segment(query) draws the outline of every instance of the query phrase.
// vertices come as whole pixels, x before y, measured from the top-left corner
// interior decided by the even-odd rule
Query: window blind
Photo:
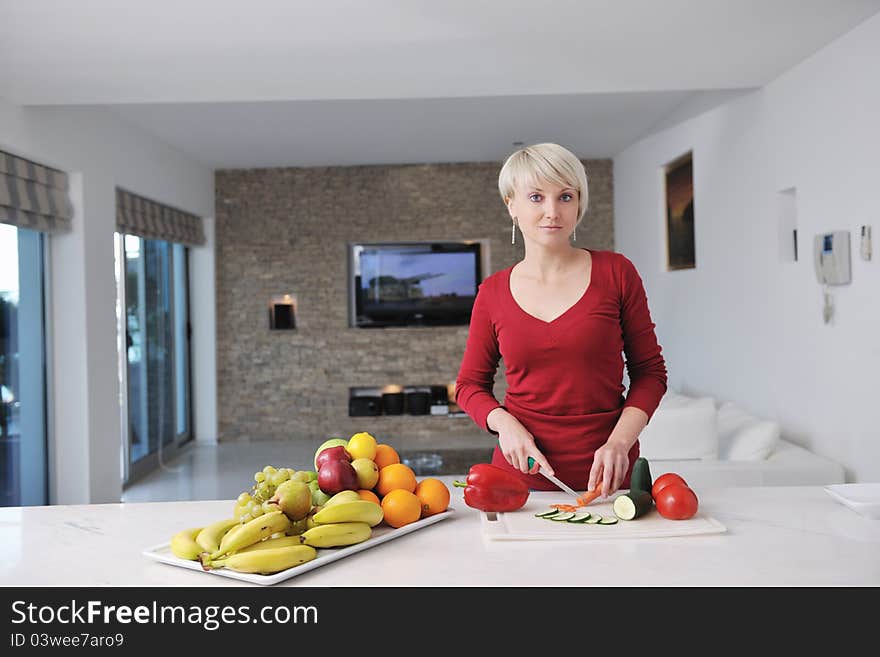
[[[116,191],[117,205],[117,228],[119,232],[151,239],[155,239],[195,246],[203,245],[205,241],[204,229],[201,217],[140,196],[118,187]]]
[[[73,207],[68,194],[68,176],[64,172],[41,165],[21,157],[0,150],[0,222],[43,232],[65,232],[71,230],[72,226]]]

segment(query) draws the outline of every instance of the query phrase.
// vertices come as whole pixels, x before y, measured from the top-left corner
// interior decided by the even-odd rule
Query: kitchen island
[[[464,505],[462,489],[451,487],[452,480],[465,477],[441,476],[452,491],[452,517],[285,580],[275,587],[398,586],[558,586],[880,586],[880,522],[860,515],[833,500],[821,486],[728,488],[698,491],[702,511],[726,525],[726,533],[695,536],[588,541],[486,541],[483,536],[479,512]],[[179,529],[202,525],[230,514],[233,501],[204,501],[0,508],[0,585],[33,587],[56,586],[94,586],[257,587],[251,583],[156,562],[142,555],[143,550],[168,540]]]

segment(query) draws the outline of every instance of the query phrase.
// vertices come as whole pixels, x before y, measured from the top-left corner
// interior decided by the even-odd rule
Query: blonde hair
[[[533,184],[540,178],[561,186],[566,186],[578,190],[578,225],[582,220],[588,206],[588,185],[585,168],[580,160],[566,148],[554,143],[541,143],[519,149],[509,156],[502,167],[499,175],[498,186],[500,194],[505,203],[514,196],[514,192],[517,182],[522,181]]]

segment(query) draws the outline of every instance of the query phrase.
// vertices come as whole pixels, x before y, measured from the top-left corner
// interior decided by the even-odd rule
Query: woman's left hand
[[[593,491],[597,486],[601,487],[603,497],[608,497],[618,490],[624,479],[629,467],[629,447],[620,442],[609,440],[595,452],[588,482],[588,490]]]

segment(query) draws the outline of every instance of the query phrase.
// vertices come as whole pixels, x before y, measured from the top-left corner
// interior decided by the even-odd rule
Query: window
[[[48,503],[45,322],[44,317],[44,233],[0,223],[0,506],[44,505]]]
[[[118,310],[122,349],[120,361],[120,384],[125,396],[123,400],[123,481],[128,483],[161,466],[191,437],[190,345],[188,279],[188,250],[184,245],[125,234],[117,234]]]

